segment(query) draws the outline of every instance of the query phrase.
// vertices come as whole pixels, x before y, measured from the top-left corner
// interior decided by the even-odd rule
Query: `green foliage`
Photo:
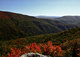
[[[46,19],[45,20],[43,19],[38,19],[34,17],[25,15],[19,14],[8,12],[4,12],[0,11],[0,40],[8,40],[12,39],[21,38],[27,36],[32,36],[42,34],[54,33],[61,32],[61,31],[76,27],[77,26],[65,24],[61,22],[57,21],[50,20]]]
[[[71,24],[80,26],[80,16],[64,16],[62,17],[53,19],[53,20],[57,20],[64,23],[69,24]]]
[[[10,50],[9,47],[13,47],[14,49],[14,47],[19,48],[24,48],[26,44],[29,45],[31,43],[35,42],[39,44],[44,43],[48,41],[52,41],[53,43],[53,45],[59,45],[59,43],[62,49],[63,49],[65,54],[64,53],[63,57],[73,57],[73,53],[74,55],[80,57],[76,54],[80,53],[76,50],[78,50],[79,47],[80,49],[80,35],[79,37],[80,33],[80,28],[73,28],[75,29],[71,29],[63,32],[52,34],[45,34],[34,36],[27,37],[23,38],[21,38],[14,40],[0,41],[0,52],[1,50],[0,54],[3,55],[1,54],[5,55],[9,52],[10,54]],[[76,33],[75,34],[75,32],[76,32]]]
[[[57,45],[61,44],[60,45],[65,52],[64,57],[73,57],[73,53],[75,57],[76,56],[77,56],[79,55],[76,55],[80,53],[77,51],[80,47],[80,28],[74,28],[74,27],[78,27],[77,26],[63,23],[58,21],[56,21],[45,19],[38,19],[34,17],[25,15],[18,14],[14,13],[6,12],[0,12],[0,49],[1,53],[0,51],[0,56],[3,55],[7,55],[5,54],[9,52],[10,54],[10,50],[9,47],[24,48],[24,46],[27,44],[28,45],[33,42],[40,43],[38,44],[44,43],[50,41],[54,42],[53,43],[53,45]],[[70,29],[71,28],[73,28],[75,29]],[[38,35],[41,34],[43,35]],[[70,30],[68,30],[69,28]],[[65,30],[67,31],[64,31]],[[62,31],[64,32],[61,32]],[[59,32],[61,33],[58,33]],[[49,33],[51,34],[48,34]]]
[[[52,41],[54,45],[55,44],[60,44],[66,42],[64,41],[75,39],[80,38],[80,28],[75,28],[73,29],[72,29],[58,33],[52,34],[44,34],[35,36],[31,36],[26,38],[28,41],[28,42],[32,43],[31,42],[43,43],[48,41]],[[75,34],[75,32],[76,32],[76,33]]]

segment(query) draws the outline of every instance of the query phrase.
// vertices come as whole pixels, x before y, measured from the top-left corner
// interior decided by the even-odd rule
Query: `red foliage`
[[[37,52],[42,53],[40,47],[40,46],[35,43],[30,44],[32,45],[26,46],[24,47],[27,48],[23,50],[27,50],[29,52]]]
[[[8,57],[20,57],[21,53],[21,50],[18,48],[11,48],[11,53],[7,53]]]
[[[5,57],[3,54],[2,57]]]
[[[80,52],[80,48],[78,49],[79,53],[76,55],[79,55],[80,57]]]
[[[44,44],[39,44],[39,45],[35,43],[30,44],[29,46],[24,46],[26,47],[22,49],[22,50],[18,48],[11,48],[10,46],[11,52],[12,53],[7,53],[8,57],[20,57],[22,54],[31,52],[40,53],[44,54],[49,55],[62,56],[63,51],[59,45],[57,46],[53,46],[51,41],[47,41],[49,42]],[[6,57],[4,56],[2,55],[2,57]]]
[[[48,44],[43,45],[42,49],[43,48],[44,49],[44,53],[42,54],[51,55],[52,54],[56,56],[56,55],[61,56],[63,55],[61,55],[63,52],[60,46],[59,45],[57,46],[53,46],[51,41],[48,41]]]
[[[8,19],[8,16],[3,13],[0,13],[0,17],[3,18]]]

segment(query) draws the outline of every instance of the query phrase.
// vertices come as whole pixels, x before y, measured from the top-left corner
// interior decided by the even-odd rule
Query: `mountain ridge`
[[[80,26],[79,24],[80,22],[80,16],[62,16],[64,17],[56,18],[53,20],[58,20],[59,21],[67,24],[71,24],[75,25]]]

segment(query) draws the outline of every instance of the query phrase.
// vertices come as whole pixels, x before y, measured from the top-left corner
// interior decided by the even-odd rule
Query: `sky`
[[[44,15],[47,16],[62,16],[71,15],[74,16],[74,15],[78,16],[76,15],[80,16],[80,0],[0,0],[0,11],[7,11],[12,12],[19,13],[32,16]]]

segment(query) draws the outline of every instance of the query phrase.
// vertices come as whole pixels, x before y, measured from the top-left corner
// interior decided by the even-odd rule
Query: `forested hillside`
[[[78,27],[75,25],[65,24],[61,22],[57,21],[50,20],[46,19],[45,20],[43,19],[38,19],[32,16],[29,16],[15,13],[8,12],[4,12],[0,11],[0,40],[6,40],[20,38],[27,36],[30,36],[42,34],[55,33],[70,29],[71,28]]]
[[[35,52],[43,54],[52,56],[53,57],[75,57],[73,56],[78,57],[80,56],[80,28],[73,28],[75,29],[71,29],[63,32],[52,34],[45,34],[34,36],[27,37],[23,38],[21,38],[14,40],[0,41],[0,49],[1,53],[0,51],[0,56],[4,55],[7,56],[7,55],[10,56],[20,56],[22,54],[30,52]]]
[[[72,24],[80,26],[80,16],[64,16],[62,17],[53,19],[53,20],[57,20],[68,24]]]
[[[79,27],[77,28],[71,29],[58,33],[45,34],[35,36],[27,37],[25,38],[29,41],[28,42],[32,43],[31,42],[41,43],[49,41],[52,41],[54,45],[55,44],[60,44],[70,40],[73,40],[74,38],[74,40],[78,38],[80,38],[80,28]],[[30,41],[30,39],[31,39],[31,40]]]

